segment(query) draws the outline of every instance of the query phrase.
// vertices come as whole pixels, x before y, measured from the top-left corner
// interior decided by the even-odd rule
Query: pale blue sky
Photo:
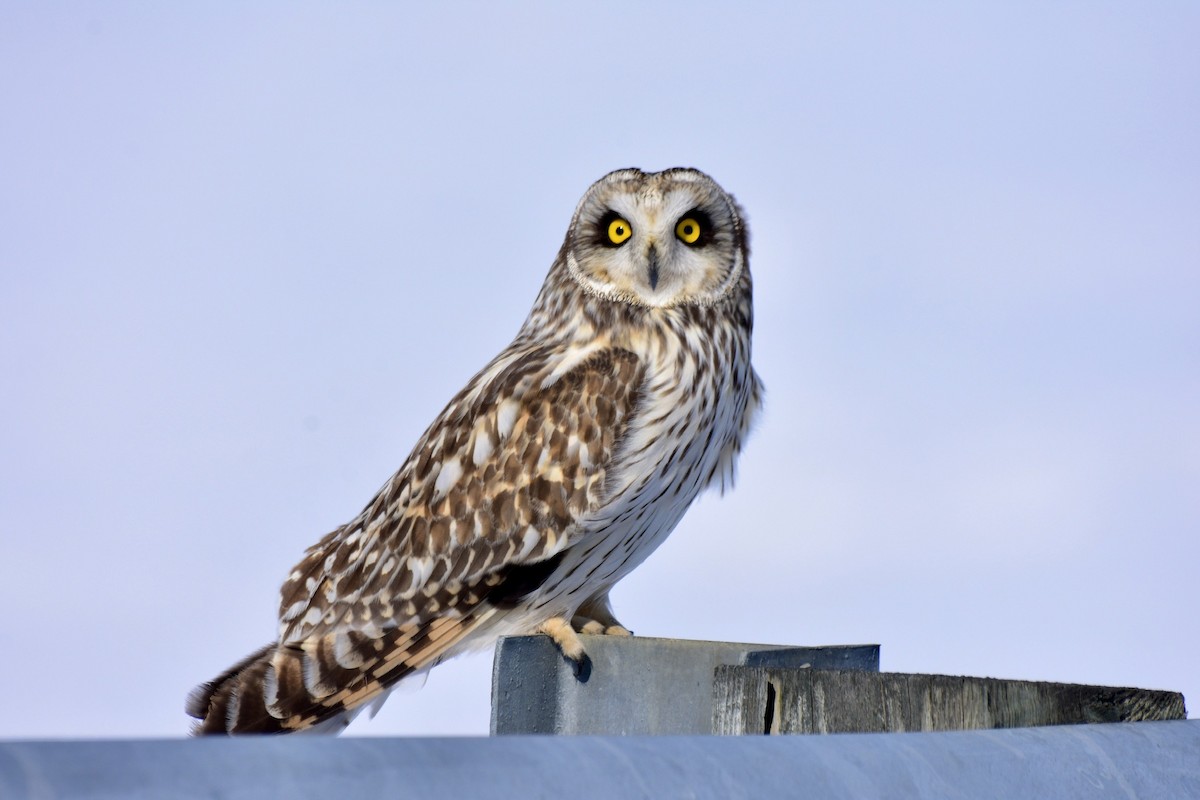
[[[750,218],[757,313],[753,358],[768,387],[767,409],[732,496],[704,498],[658,553],[613,592],[619,617],[639,634],[790,644],[881,642],[884,669],[1168,688],[1200,707],[1200,23],[1196,4],[779,4],[735,11],[721,4],[256,4],[7,4],[0,13],[0,528],[4,558],[0,737],[182,735],[184,694],[273,636],[277,586],[306,546],[359,511],[452,394],[516,332],[549,266],[580,194],[614,167],[698,166],[740,198]],[[355,734],[486,733],[490,653],[439,667],[421,692],[399,695]]]

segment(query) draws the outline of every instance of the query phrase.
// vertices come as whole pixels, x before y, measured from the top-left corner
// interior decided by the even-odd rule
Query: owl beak
[[[659,278],[659,272],[657,252],[655,247],[651,245],[648,251],[648,281],[652,290],[656,289]]]

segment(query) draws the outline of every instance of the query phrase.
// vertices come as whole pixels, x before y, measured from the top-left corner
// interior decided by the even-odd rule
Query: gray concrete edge
[[[0,741],[0,798],[227,798],[234,800],[275,796],[292,798],[449,796],[460,793],[476,796],[537,798],[646,797],[749,798],[798,796],[828,798],[1038,797],[1043,798],[1200,798],[1200,720],[958,732],[761,737],[588,737],[516,736],[489,738],[364,738],[278,737],[184,740]]]

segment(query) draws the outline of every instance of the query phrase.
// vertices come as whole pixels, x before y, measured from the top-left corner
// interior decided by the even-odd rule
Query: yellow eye
[[[687,244],[693,244],[697,242],[701,234],[701,224],[694,218],[689,216],[680,220],[676,227],[676,234],[679,239]]]
[[[619,217],[612,220],[609,224],[607,229],[607,233],[609,240],[612,244],[618,245],[623,243],[630,238],[632,232],[630,224],[625,220]]]

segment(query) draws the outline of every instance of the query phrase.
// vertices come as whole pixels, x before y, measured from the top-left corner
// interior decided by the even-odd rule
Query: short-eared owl
[[[546,632],[578,664],[586,657],[577,632],[629,635],[612,614],[608,590],[662,543],[703,488],[731,484],[735,463],[760,402],[761,385],[751,365],[752,304],[746,226],[735,200],[702,172],[679,168],[652,174],[629,168],[606,175],[585,192],[530,315],[511,344],[469,381],[426,430],[404,463],[357,516],[310,548],[282,585],[278,639],[191,693],[187,706],[199,733],[285,732],[305,729],[340,730],[364,705],[380,701],[397,682],[463,651],[485,647],[501,635]]]

